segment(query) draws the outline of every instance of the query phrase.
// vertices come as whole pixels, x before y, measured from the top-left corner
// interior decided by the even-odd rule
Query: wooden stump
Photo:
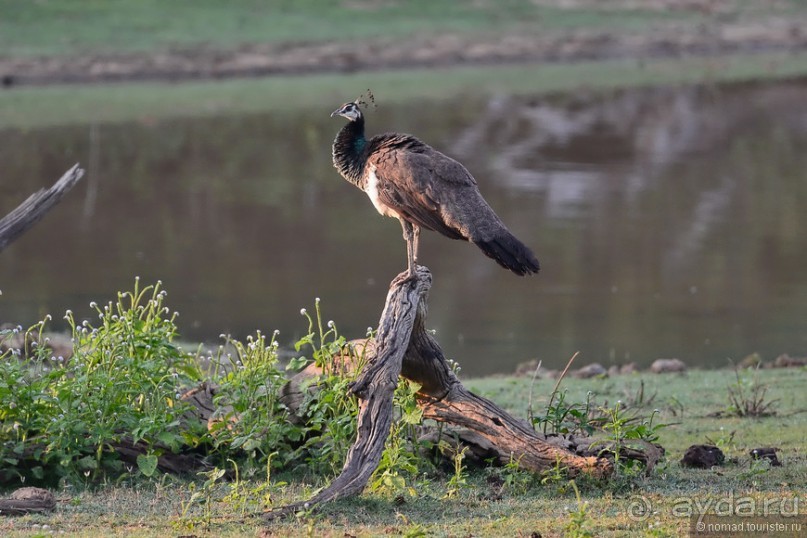
[[[581,456],[547,439],[535,431],[525,422],[513,417],[492,402],[467,390],[453,372],[436,341],[426,332],[427,299],[432,280],[430,270],[419,265],[416,278],[406,280],[404,272],[392,281],[375,339],[366,343],[364,354],[369,360],[351,389],[360,399],[357,438],[349,451],[341,474],[326,488],[309,500],[278,508],[263,514],[269,520],[293,513],[301,508],[308,509],[330,500],[361,493],[380,461],[393,418],[393,395],[400,375],[421,385],[418,396],[425,418],[458,426],[484,442],[503,463],[515,458],[523,469],[539,472],[561,464],[570,477],[583,473],[602,479],[613,473],[613,464],[606,459],[592,456]],[[289,390],[284,390],[290,404],[305,378],[316,375],[315,369],[306,369],[293,379]]]

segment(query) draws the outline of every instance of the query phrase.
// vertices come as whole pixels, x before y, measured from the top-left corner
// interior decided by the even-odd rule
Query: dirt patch
[[[706,56],[774,51],[801,51],[807,49],[807,32],[803,31],[801,21],[773,18],[758,22],[715,21],[708,24],[674,24],[630,34],[611,32],[573,31],[551,35],[512,34],[498,37],[447,35],[393,41],[380,39],[361,41],[316,42],[288,44],[250,44],[231,50],[217,50],[206,47],[150,52],[34,57],[0,57],[0,82],[6,87],[21,84],[82,83],[134,80],[184,80],[324,72],[335,72],[511,62],[562,62],[624,58],[646,59],[685,56]]]

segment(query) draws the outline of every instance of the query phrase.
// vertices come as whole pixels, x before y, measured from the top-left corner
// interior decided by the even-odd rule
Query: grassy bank
[[[151,51],[175,47],[205,47],[225,49],[256,42],[300,42],[365,39],[476,33],[497,34],[522,30],[542,33],[586,29],[617,31],[651,31],[654,26],[671,23],[694,25],[728,17],[738,20],[772,16],[792,17],[803,15],[804,9],[799,2],[780,2],[765,7],[746,2],[722,2],[719,10],[711,10],[694,2],[682,9],[660,9],[661,3],[652,1],[638,3],[616,0],[577,2],[570,6],[559,6],[554,2],[530,2],[515,0],[468,2],[453,0],[434,2],[423,0],[400,2],[321,0],[263,2],[254,0],[224,3],[213,0],[176,0],[167,3],[156,0],[106,0],[47,2],[21,2],[13,0],[0,0],[0,49],[4,55],[15,56]]]
[[[664,59],[645,63],[632,60],[551,64],[462,67],[437,70],[424,69],[371,72],[348,75],[324,74],[184,83],[131,83],[91,86],[66,86],[18,88],[0,92],[0,128],[29,128],[56,125],[156,120],[211,115],[227,115],[319,107],[328,114],[335,105],[353,98],[367,87],[372,88],[380,104],[421,98],[451,101],[469,95],[489,95],[497,93],[526,94],[650,85],[703,83],[796,77],[807,75],[807,54],[774,53],[710,59],[706,58]]]
[[[318,514],[301,514],[292,520],[273,524],[266,535],[351,536],[405,535],[410,536],[528,536],[535,531],[544,536],[678,536],[686,533],[691,521],[684,515],[688,507],[720,500],[791,507],[795,496],[805,503],[803,486],[807,472],[807,458],[804,453],[807,410],[800,394],[807,379],[806,369],[779,369],[742,372],[741,383],[767,386],[766,401],[775,401],[773,416],[752,418],[719,415],[729,410],[728,388],[738,386],[734,372],[727,370],[658,375],[643,374],[591,380],[563,380],[569,401],[582,402],[590,390],[598,403],[622,401],[624,406],[647,412],[658,409],[658,422],[671,424],[659,430],[661,444],[667,448],[667,458],[648,476],[618,477],[605,485],[578,481],[580,503],[568,481],[526,476],[513,469],[465,470],[464,483],[452,490],[450,470],[412,481],[413,495],[398,498],[380,493],[365,493],[361,498],[337,502]],[[260,476],[235,482],[214,481],[204,488],[204,477],[194,484],[167,476],[156,483],[109,484],[98,488],[58,491],[59,507],[53,515],[0,518],[0,531],[4,536],[61,533],[71,536],[158,536],[175,535],[258,536],[263,524],[247,516],[251,508],[270,497],[273,506],[306,497],[323,484],[300,475],[276,474],[267,485]],[[531,389],[530,379],[505,377],[467,381],[467,386],[496,401],[524,418]],[[726,454],[727,465],[709,470],[683,469],[678,462],[686,446],[709,440],[719,445]],[[750,460],[749,450],[763,446],[777,446],[784,466],[778,467]],[[539,379],[532,388],[533,407],[538,413],[544,409],[555,381]],[[638,503],[650,508],[648,513],[634,511]],[[575,520],[584,533],[575,535]]]

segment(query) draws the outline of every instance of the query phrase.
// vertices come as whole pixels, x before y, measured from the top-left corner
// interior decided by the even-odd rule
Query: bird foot
[[[402,284],[407,282],[416,281],[419,279],[417,269],[417,265],[413,266],[415,267],[410,267],[404,272],[400,274],[393,280],[393,284]]]

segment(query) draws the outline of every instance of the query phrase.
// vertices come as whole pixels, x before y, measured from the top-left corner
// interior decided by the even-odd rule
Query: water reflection
[[[499,268],[470,245],[423,233],[420,259],[434,271],[429,320],[446,351],[472,375],[511,371],[518,362],[535,357],[554,368],[579,349],[584,361],[648,363],[659,356],[676,356],[693,363],[715,366],[757,350],[765,356],[807,353],[807,234],[807,81],[762,85],[653,89],[540,97],[499,96],[488,100],[471,95],[451,103],[417,102],[370,111],[368,129],[409,131],[467,164],[488,200],[514,233],[535,250],[544,267],[539,276],[522,280]],[[0,255],[0,320],[26,324],[68,308],[89,316],[88,302],[131,287],[135,274],[147,282],[162,278],[186,338],[212,341],[222,331],[241,336],[255,329],[280,329],[283,342],[290,342],[307,328],[296,312],[321,296],[326,314],[346,335],[358,336],[377,321],[389,280],[405,267],[405,248],[397,221],[379,217],[365,196],[343,181],[330,164],[330,141],[342,123],[328,117],[333,102],[319,110],[171,121],[145,119],[133,124],[0,131],[3,176],[0,182],[0,213],[4,213],[30,192],[51,182],[76,160],[88,165],[87,179],[40,224]]]

